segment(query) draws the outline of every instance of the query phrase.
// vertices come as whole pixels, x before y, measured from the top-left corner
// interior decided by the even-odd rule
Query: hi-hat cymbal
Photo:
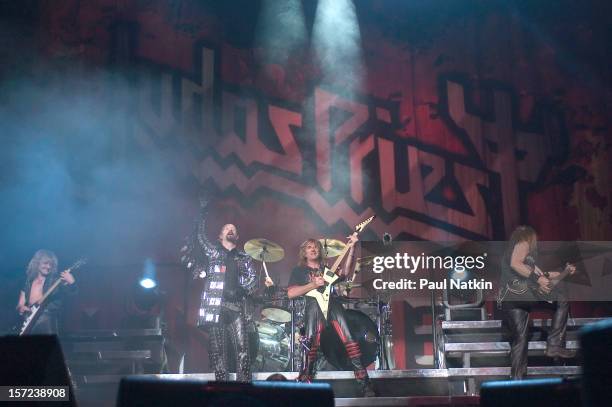
[[[343,281],[336,283],[337,286],[342,289],[349,289],[358,288],[362,287],[362,284],[357,282]]]
[[[366,256],[358,258],[357,261],[361,266],[365,266],[373,264],[375,256],[373,255],[369,256]]]
[[[319,240],[323,247],[323,257],[328,258],[336,257],[341,254],[342,251],[346,248],[346,244],[344,242],[334,239],[328,239],[324,238]]]
[[[244,246],[244,251],[256,260],[268,262],[276,262],[284,258],[284,249],[278,244],[263,238],[259,238],[255,239],[252,239],[246,242]]]

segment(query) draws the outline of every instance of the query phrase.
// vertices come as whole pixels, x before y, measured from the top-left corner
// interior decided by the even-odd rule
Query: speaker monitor
[[[583,397],[585,406],[599,406],[610,405],[612,394],[612,319],[607,319],[594,324],[585,326],[580,332],[579,336],[581,351],[583,358]]]
[[[288,406],[321,407],[334,407],[334,396],[331,387],[326,384],[307,384],[288,382],[257,382],[249,383],[227,382],[208,382],[189,379],[177,380],[172,380],[155,377],[132,376],[124,378],[120,382],[117,407],[154,407],[177,406],[186,407],[195,406],[228,407],[246,406],[251,407],[284,407]]]
[[[578,381],[574,379],[570,380],[559,378],[551,378],[547,379],[541,379],[510,381],[493,381],[482,383],[480,391],[480,403],[481,407],[533,407],[577,407],[581,405],[580,390]]]
[[[6,336],[0,337],[0,386],[68,386],[70,395],[70,402],[57,403],[53,405],[76,405],[73,392],[63,354],[57,336],[51,335],[34,335],[30,336]],[[17,405],[28,405],[25,401]]]

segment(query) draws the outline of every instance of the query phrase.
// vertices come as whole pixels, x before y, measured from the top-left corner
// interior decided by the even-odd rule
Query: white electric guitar
[[[339,255],[331,268],[325,267],[322,276],[325,282],[325,284],[317,288],[312,290],[304,295],[314,298],[317,302],[326,320],[328,316],[329,304],[332,286],[339,278],[337,271],[344,258],[354,243],[350,242],[346,246]],[[361,233],[365,228],[375,217],[374,215],[355,226],[355,232]]]
[[[63,281],[59,277],[48,290],[44,294],[40,301],[30,307],[30,311],[23,323],[18,335],[21,336],[28,333],[32,328],[40,315],[44,309],[46,304],[45,300],[52,294]],[[73,271],[85,264],[88,261],[85,259],[80,259],[70,267],[64,271]]]

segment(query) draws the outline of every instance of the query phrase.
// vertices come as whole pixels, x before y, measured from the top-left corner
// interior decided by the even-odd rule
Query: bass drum
[[[362,364],[365,368],[375,361],[378,354],[380,339],[376,325],[365,313],[355,310],[345,310],[345,316],[352,336],[358,342],[362,354],[361,359]],[[340,370],[354,370],[348,357],[346,350],[336,332],[331,325],[328,325],[321,334],[321,349],[328,361],[336,368]]]

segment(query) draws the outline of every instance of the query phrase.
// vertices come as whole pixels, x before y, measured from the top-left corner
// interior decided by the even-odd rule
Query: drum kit
[[[303,356],[304,339],[301,334],[304,308],[304,298],[288,299],[286,289],[270,290],[274,294],[261,297],[262,306],[259,320],[252,323],[250,329],[253,366],[253,371],[296,371],[300,369]],[[361,347],[362,363],[367,366],[376,361],[379,369],[393,368],[388,358],[392,358],[392,351],[389,347],[391,335],[389,304],[378,298],[354,298],[350,296],[352,289],[363,288],[362,284],[354,281],[361,266],[368,265],[368,257],[357,260],[354,274],[350,278],[334,285],[339,300],[345,305],[349,328]],[[262,237],[245,242],[244,251],[254,259],[261,262],[265,278],[271,282],[266,263],[278,262],[284,258],[284,249],[278,244]],[[334,329],[329,326],[321,334],[321,349],[327,360],[336,370],[352,370],[350,362],[342,344]],[[341,241],[332,239],[320,239],[323,249],[324,259],[330,259],[338,256],[347,245]],[[369,316],[359,309],[365,306],[377,310]]]

